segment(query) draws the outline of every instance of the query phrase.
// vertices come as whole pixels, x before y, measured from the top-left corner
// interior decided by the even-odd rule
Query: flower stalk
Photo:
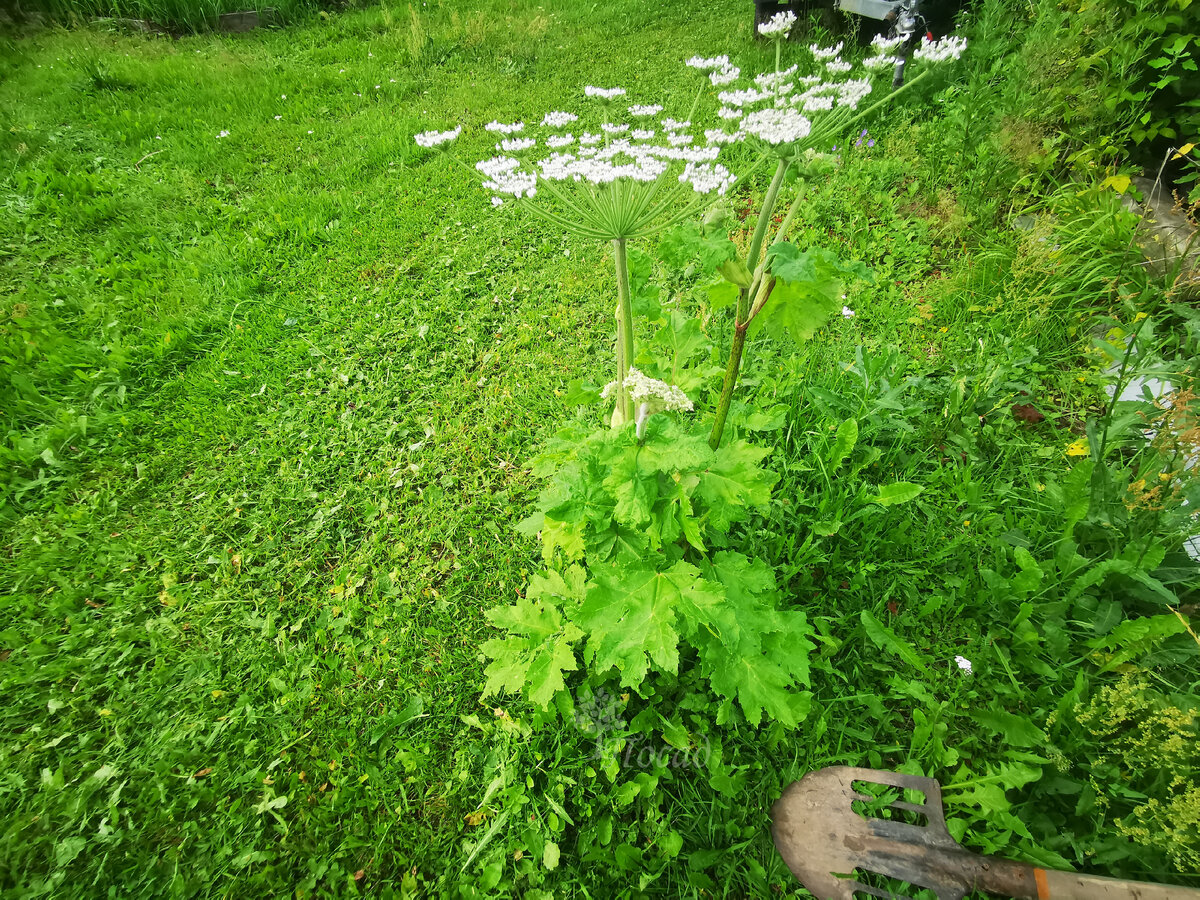
[[[616,349],[618,393],[612,423],[614,427],[618,427],[633,418],[632,404],[625,383],[634,355],[633,320],[626,242],[626,238],[617,238],[612,241],[618,292],[618,304],[616,313],[617,329]]]

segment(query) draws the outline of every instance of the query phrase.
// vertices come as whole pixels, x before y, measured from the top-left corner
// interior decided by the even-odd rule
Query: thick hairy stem
[[[751,300],[756,298],[764,279],[764,273],[757,270],[759,255],[782,183],[790,163],[784,159],[780,159],[765,198],[751,242],[747,259],[748,267],[755,275],[752,285],[739,291],[735,317],[735,329],[721,394],[709,443],[714,450],[719,447],[732,398],[737,383],[750,315]]]
[[[613,239],[613,248],[618,290],[617,327],[617,365],[618,395],[617,408],[620,416],[614,417],[614,424],[622,424],[632,418],[632,410],[630,400],[624,382],[634,357],[633,322],[626,245],[625,238]]]
[[[780,159],[766,195],[750,245],[747,260],[747,268],[754,273],[758,264],[759,255],[765,236],[783,180],[789,165],[789,161],[785,159]]]
[[[722,390],[709,442],[711,448],[715,450],[719,447],[732,398],[733,392],[737,383],[748,323],[739,322],[736,324]],[[739,307],[743,304],[739,298]],[[747,293],[743,290],[743,296]]]

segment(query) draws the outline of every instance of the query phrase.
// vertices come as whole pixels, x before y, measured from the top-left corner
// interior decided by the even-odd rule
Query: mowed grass
[[[167,40],[116,37],[100,31],[49,32],[8,45],[0,87],[7,441],[0,621],[0,885],[14,896],[473,896],[758,895],[797,888],[770,845],[765,811],[788,780],[827,762],[914,766],[942,776],[1003,759],[1004,744],[971,723],[970,710],[999,696],[1044,719],[1075,673],[1005,620],[1010,599],[980,567],[1011,571],[1013,545],[1046,559],[1062,521],[1053,490],[1069,469],[1062,450],[1095,397],[1096,369],[1079,351],[1097,297],[1086,278],[1050,284],[1063,259],[956,193],[955,176],[972,167],[921,96],[877,125],[878,152],[847,153],[842,175],[815,190],[798,232],[871,264],[878,282],[851,288],[856,318],[837,322],[805,357],[757,343],[748,388],[783,417],[775,441],[776,505],[743,539],[776,567],[789,604],[808,609],[821,632],[811,718],[799,731],[721,723],[709,709],[677,711],[711,751],[706,769],[648,769],[594,758],[592,738],[511,698],[481,698],[486,609],[512,601],[541,561],[515,529],[539,487],[527,468],[538,443],[573,414],[563,399],[570,379],[609,380],[614,285],[606,249],[568,238],[488,199],[460,166],[412,145],[413,132],[465,125],[457,150],[469,162],[490,152],[482,124],[578,107],[583,84],[614,85],[683,119],[696,94],[679,61],[724,52],[768,66],[743,3],[427,2],[318,18],[286,31]],[[840,488],[813,464],[848,414],[881,452],[873,479],[920,481],[922,501],[891,513],[865,504],[866,487]],[[896,657],[864,638],[858,615],[867,608],[915,642],[930,668],[898,678]],[[1101,280],[1119,270],[1129,222],[1108,213],[1086,228]],[[671,298],[725,337],[689,278],[670,273]],[[1009,406],[1027,392],[1062,413],[1035,430],[1014,420]],[[1001,819],[988,847],[1035,851]],[[976,657],[980,688],[957,677],[955,652]],[[847,530],[817,541],[806,524],[837,518]],[[1007,647],[1021,641],[1036,662],[1013,673]]]
[[[482,610],[514,597],[530,570],[533,549],[512,532],[530,496],[527,457],[564,408],[554,394],[583,371],[602,379],[612,280],[600,251],[492,210],[475,184],[440,156],[414,156],[414,131],[521,114],[578,102],[582,84],[622,75],[631,92],[674,100],[679,55],[749,26],[734,4],[704,12],[626,4],[599,18],[568,4],[484,4],[459,16],[451,3],[360,12],[295,30],[175,41],[115,38],[102,32],[47,33],[14,46],[2,89],[8,204],[4,277],[12,306],[49,310],[25,370],[33,384],[9,412],[15,434],[4,569],[4,882],[19,895],[214,891],[240,897],[272,885],[338,892],[362,882],[410,886],[444,878],[482,793],[478,779],[494,746],[491,705],[480,703]],[[120,87],[96,87],[77,59],[95,53]]]

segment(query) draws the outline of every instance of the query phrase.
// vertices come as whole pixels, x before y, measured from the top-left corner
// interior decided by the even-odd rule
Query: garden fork
[[[865,896],[906,900],[903,896],[860,881],[868,872],[934,891],[939,900],[961,900],[968,892],[977,891],[1026,900],[1200,900],[1200,890],[1047,870],[1029,864],[978,855],[959,846],[946,829],[939,782],[931,778],[852,767],[829,767],[811,773],[789,786],[771,809],[773,840],[790,870],[819,900],[848,900]],[[921,825],[893,819],[866,817],[854,809],[855,800],[868,805],[880,799],[855,787],[873,785],[922,792],[923,802],[894,801],[887,805],[894,815],[925,820]]]

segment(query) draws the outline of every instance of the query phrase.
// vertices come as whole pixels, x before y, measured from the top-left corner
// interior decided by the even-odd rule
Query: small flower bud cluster
[[[414,136],[414,140],[419,146],[430,148],[438,146],[442,144],[450,142],[457,138],[461,132],[462,128],[460,126],[452,130],[443,132],[433,131],[429,131],[418,134]]]
[[[767,22],[759,24],[758,33],[763,36],[781,39],[785,38],[796,23],[797,19],[796,14],[788,10],[774,14]]]
[[[694,407],[692,402],[680,388],[647,376],[634,367],[630,367],[623,382],[624,387],[635,404],[646,403],[660,411],[672,410],[692,411]],[[601,394],[602,398],[609,399],[616,393],[619,382],[613,381],[606,385]]]

